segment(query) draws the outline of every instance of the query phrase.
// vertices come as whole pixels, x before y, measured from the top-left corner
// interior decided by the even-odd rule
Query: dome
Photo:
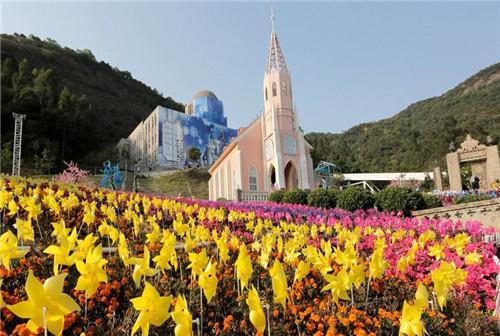
[[[213,97],[217,99],[218,99],[216,95],[211,91],[207,90],[202,90],[195,94],[194,98],[193,96],[193,100],[194,100],[201,97]]]

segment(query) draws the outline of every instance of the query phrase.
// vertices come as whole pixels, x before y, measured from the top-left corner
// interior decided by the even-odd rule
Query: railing
[[[238,189],[237,191],[237,195],[238,201],[244,202],[259,201],[266,201],[268,200],[269,192],[246,191],[245,191]]]

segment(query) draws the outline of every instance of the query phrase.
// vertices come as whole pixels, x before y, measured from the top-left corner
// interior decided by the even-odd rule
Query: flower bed
[[[493,258],[496,251],[492,244],[483,242],[483,236],[494,232],[475,222],[463,223],[448,221],[404,218],[371,210],[352,212],[270,203],[240,203],[161,198],[71,185],[60,185],[24,179],[2,179],[0,186],[0,208],[2,219],[0,246],[0,262],[1,292],[5,306],[0,299],[1,312],[0,335],[30,335],[33,330],[43,333],[44,317],[50,331],[57,334],[59,322],[66,335],[130,335],[131,331],[154,335],[186,335],[201,324],[205,335],[240,335],[267,334],[269,329],[272,335],[387,335],[391,334],[422,335],[424,328],[431,335],[494,335],[497,331],[494,317],[497,267]],[[60,282],[61,289],[70,299],[57,299],[62,308],[55,308],[55,303],[42,303],[30,288],[40,288],[35,278],[48,283]],[[28,302],[38,317],[28,317],[19,302]],[[30,245],[28,250],[18,250],[17,245]],[[191,324],[191,319],[198,319],[198,324]]]

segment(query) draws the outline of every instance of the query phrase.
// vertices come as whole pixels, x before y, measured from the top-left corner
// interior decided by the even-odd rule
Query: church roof
[[[271,34],[267,60],[266,65],[266,73],[269,73],[274,70],[276,71],[287,70],[287,68],[283,52],[282,52],[277,35],[274,29],[274,18],[273,20],[273,29]]]

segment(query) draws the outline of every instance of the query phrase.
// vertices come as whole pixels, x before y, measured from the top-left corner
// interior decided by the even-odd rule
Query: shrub
[[[411,211],[416,210],[423,209],[425,205],[423,200],[422,194],[409,188],[401,187],[390,187],[378,192],[375,196],[375,204],[379,210],[388,211],[402,211],[404,215],[409,216],[411,215]]]
[[[427,209],[441,207],[443,206],[442,202],[440,198],[434,195],[430,194],[423,193],[422,196],[423,197],[424,209]]]
[[[269,201],[278,203],[282,203],[283,201],[283,197],[285,193],[285,191],[283,190],[278,190],[271,193],[270,194],[268,198]]]
[[[336,206],[337,200],[335,191],[331,189],[318,189],[309,193],[307,197],[307,202],[309,206],[321,208],[333,208]]]
[[[308,194],[305,190],[296,189],[291,191],[285,192],[284,197],[283,195],[282,201],[283,203],[296,204],[306,205],[307,203]]]
[[[341,208],[346,210],[353,211],[360,209],[364,209],[365,210],[373,207],[374,203],[374,198],[372,194],[367,190],[362,188],[356,187],[348,188],[337,194],[337,207]]]
[[[455,200],[455,204],[460,204],[472,202],[487,200],[491,198],[491,196],[486,194],[468,194],[459,197]]]

